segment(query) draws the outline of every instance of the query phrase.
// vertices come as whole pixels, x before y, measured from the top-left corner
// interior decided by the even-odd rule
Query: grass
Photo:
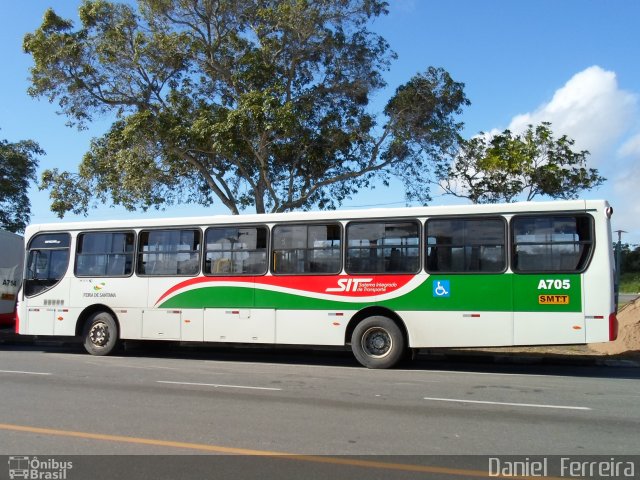
[[[623,273],[621,274],[619,291],[622,293],[636,293],[640,292],[640,272],[632,272],[628,273]]]

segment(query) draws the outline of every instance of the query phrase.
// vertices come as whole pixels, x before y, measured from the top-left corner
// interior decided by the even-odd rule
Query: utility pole
[[[618,240],[615,247],[615,280],[614,284],[615,304],[617,310],[618,304],[619,295],[621,268],[621,251],[622,245],[621,241],[622,233],[629,233],[623,230],[617,230],[614,232],[618,234]]]

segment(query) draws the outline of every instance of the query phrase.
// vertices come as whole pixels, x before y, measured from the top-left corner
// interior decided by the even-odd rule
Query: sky
[[[558,137],[564,133],[576,141],[575,149],[589,149],[588,166],[597,169],[607,180],[600,188],[582,194],[581,198],[605,198],[614,206],[613,230],[624,230],[622,242],[640,245],[640,0],[390,0],[389,15],[374,20],[371,29],[385,37],[399,57],[385,74],[388,87],[376,95],[372,106],[381,110],[396,88],[430,66],[443,67],[457,81],[465,83],[465,93],[471,102],[459,119],[465,123],[464,134],[467,139],[481,132],[497,132],[507,128],[520,133],[527,125],[549,120]],[[47,154],[40,158],[40,171],[49,168],[76,171],[92,137],[99,137],[109,127],[109,118],[98,119],[85,132],[66,126],[66,117],[56,114],[56,106],[45,99],[34,99],[27,94],[31,57],[22,52],[22,38],[39,27],[44,11],[51,6],[59,15],[78,23],[77,12],[80,0],[29,0],[22,2],[0,0],[3,12],[0,18],[0,138],[13,142],[26,139],[36,140]],[[106,219],[219,214],[229,213],[218,203],[209,208],[190,205],[175,206],[160,212],[132,213],[115,206],[90,211],[87,219]],[[403,187],[393,182],[388,188],[379,186],[373,191],[365,191],[344,202],[343,208],[405,205]],[[60,221],[51,211],[48,192],[30,188],[33,223]],[[445,205],[461,201],[434,191],[432,205]],[[82,220],[86,217],[68,214],[64,220]]]

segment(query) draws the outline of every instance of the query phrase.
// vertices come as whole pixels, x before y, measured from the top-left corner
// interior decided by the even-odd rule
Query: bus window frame
[[[223,277],[227,276],[250,277],[266,276],[270,271],[271,241],[271,230],[267,224],[261,223],[259,224],[230,224],[208,225],[204,229],[202,243],[202,254],[201,271],[203,276],[210,277]],[[208,273],[206,269],[206,255],[209,250],[207,250],[206,241],[207,232],[212,229],[219,229],[222,228],[234,228],[238,229],[247,228],[265,228],[266,232],[266,242],[265,253],[266,258],[264,271],[261,273],[236,273],[232,272],[226,273]]]
[[[88,230],[78,231],[75,238],[74,259],[73,271],[76,278],[129,278],[136,274],[137,265],[138,243],[138,232],[131,229],[124,229],[122,230]],[[81,235],[88,234],[94,234],[97,233],[132,233],[134,236],[133,241],[132,260],[131,273],[123,275],[80,275],[77,273],[78,239]]]
[[[134,271],[136,276],[143,278],[159,278],[180,277],[191,278],[200,276],[202,272],[202,258],[204,235],[201,227],[192,225],[187,226],[167,227],[140,228],[137,232],[137,240],[135,246],[136,260],[136,265]],[[197,263],[197,271],[193,274],[154,274],[140,273],[139,268],[140,264],[141,264],[139,256],[144,254],[153,253],[140,250],[140,243],[143,233],[157,231],[184,231],[186,230],[198,231],[200,235],[200,244],[197,251],[200,257]],[[164,254],[168,252],[160,252]],[[174,252],[178,254],[182,252]]]
[[[270,230],[269,267],[269,273],[274,276],[333,276],[340,275],[344,270],[345,250],[344,252],[345,238],[345,229],[343,223],[338,220],[320,220],[311,222],[281,222],[272,224]],[[340,236],[340,249],[339,267],[337,271],[329,272],[295,272],[291,273],[275,272],[275,267],[276,263],[275,258],[276,253],[274,237],[277,227],[298,226],[304,226],[308,227],[319,226],[331,226],[339,226]],[[290,248],[285,250],[317,250],[315,249],[306,247],[301,249]],[[306,240],[308,244],[308,229]]]
[[[424,223],[423,231],[424,239],[424,260],[423,265],[426,272],[430,275],[503,275],[510,269],[510,256],[509,223],[507,219],[504,215],[487,215],[483,214],[479,215],[463,215],[445,216],[435,216],[427,217]],[[500,220],[503,226],[503,254],[504,264],[502,270],[490,271],[451,271],[449,270],[433,271],[428,268],[428,249],[430,246],[428,242],[429,237],[428,232],[428,226],[429,222],[434,220]]]
[[[23,278],[23,283],[24,297],[29,299],[34,298],[49,291],[58,285],[69,271],[71,260],[71,249],[74,239],[70,231],[42,231],[35,234],[29,239],[29,243],[26,248],[25,254],[26,253]],[[68,253],[66,267],[63,273],[55,282],[39,291],[37,293],[27,294],[28,286],[28,282],[41,281],[45,280],[35,278],[33,279],[29,279],[27,273],[29,272],[31,253],[34,252],[38,252],[38,256],[43,251],[64,250],[62,249],[67,249]],[[67,247],[53,247],[49,248],[45,247],[37,248],[32,248],[33,241],[41,236],[45,236],[46,235],[66,235],[68,242]]]
[[[510,253],[510,267],[514,274],[521,275],[533,275],[548,274],[552,275],[556,274],[560,275],[581,274],[587,271],[592,261],[595,251],[597,247],[596,243],[595,218],[587,212],[553,212],[551,213],[543,212],[516,214],[511,217],[509,221],[509,231],[510,239],[509,243]],[[582,269],[570,270],[529,270],[523,271],[516,268],[517,263],[516,258],[517,254],[514,230],[514,219],[528,217],[532,218],[539,217],[554,217],[558,218],[567,217],[579,217],[588,218],[589,222],[589,231],[591,240],[589,254],[585,261]],[[540,243],[530,242],[523,242],[520,244],[541,245]],[[577,244],[574,242],[553,242],[557,244]],[[584,244],[587,242],[577,242],[579,244]]]
[[[418,217],[392,217],[390,218],[358,219],[348,221],[344,228],[345,233],[343,261],[343,266],[346,273],[350,275],[416,275],[423,271],[422,264],[423,266],[423,224]],[[417,248],[418,250],[417,266],[414,271],[400,272],[353,272],[348,269],[348,251],[350,248],[348,244],[347,232],[350,225],[367,224],[377,224],[375,223],[384,225],[389,224],[415,224],[417,228],[417,235],[418,241],[417,245],[404,247],[400,246],[384,245],[377,247],[350,247],[354,249],[358,248],[363,250],[369,248]]]

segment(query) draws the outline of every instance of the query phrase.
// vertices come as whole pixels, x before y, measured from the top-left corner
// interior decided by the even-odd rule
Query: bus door
[[[36,335],[55,335],[55,320],[58,312],[68,308],[69,302],[69,279],[65,277],[69,264],[70,235],[65,233],[43,233],[35,236],[30,240],[27,253],[27,264],[25,273],[24,290],[26,309],[26,318],[22,321],[26,322],[26,330],[21,326],[21,333]]]
[[[256,308],[256,279],[262,279],[268,268],[268,228],[263,225],[231,226],[212,226],[205,231],[205,253],[204,272],[209,278],[202,290],[202,299],[200,305],[204,305],[204,340],[216,342],[261,343],[275,343],[275,308]]]
[[[584,304],[583,272],[588,263],[593,245],[592,217],[581,214],[555,214],[518,215],[512,219],[511,226],[513,243],[514,295],[514,344],[577,344],[586,342]]]
[[[507,273],[507,222],[501,217],[479,217],[455,218],[429,218],[426,223],[426,265],[429,276],[424,300],[425,308],[438,313],[427,314],[426,326],[422,330],[423,342],[430,346],[510,345],[513,340],[513,330],[512,275]]]

